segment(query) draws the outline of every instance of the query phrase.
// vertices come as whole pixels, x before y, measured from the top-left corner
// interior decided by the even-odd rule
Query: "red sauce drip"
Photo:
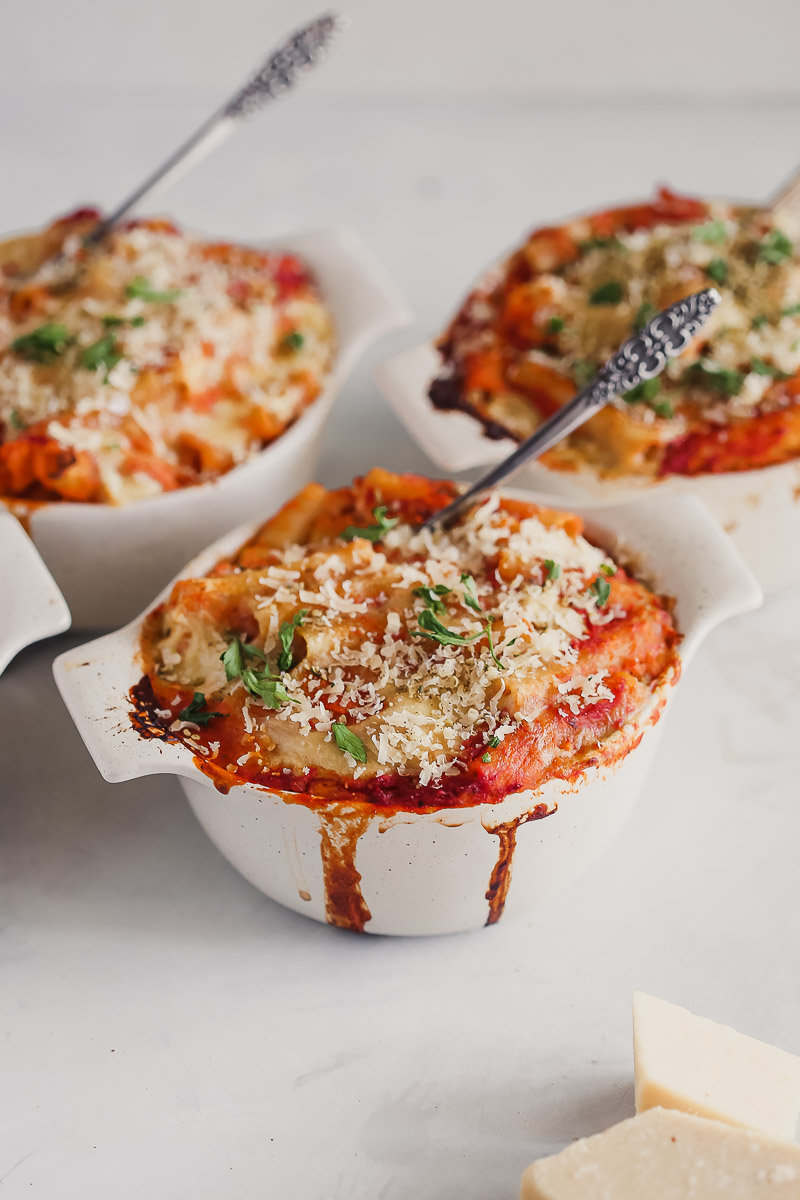
[[[488,888],[485,895],[489,905],[489,913],[485,924],[490,925],[498,922],[503,914],[511,879],[511,870],[516,843],[517,831],[521,825],[546,817],[557,810],[540,803],[529,813],[497,826],[488,831],[499,839],[499,854],[491,875]]]
[[[361,877],[355,862],[358,841],[367,828],[371,819],[371,813],[333,806],[319,811],[322,863],[325,892],[325,914],[327,923],[362,934],[371,915],[361,892]]]

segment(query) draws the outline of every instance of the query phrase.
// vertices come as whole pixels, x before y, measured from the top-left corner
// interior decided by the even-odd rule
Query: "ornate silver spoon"
[[[452,502],[429,518],[420,528],[427,529],[450,523],[479,496],[509,477],[528,461],[538,457],[580,426],[615,397],[660,374],[670,360],[685,350],[720,302],[720,294],[714,287],[691,295],[660,312],[637,334],[625,342],[589,383],[570,401],[549,418],[504,460],[485,474]]]
[[[245,121],[270,102],[282,96],[294,87],[302,75],[318,64],[334,37],[347,23],[338,13],[329,13],[316,18],[297,30],[262,62],[239,89],[182,145],[143,182],[106,218],[99,223],[87,238],[88,245],[97,245],[120,220],[159,186],[177,177],[222,143]]]

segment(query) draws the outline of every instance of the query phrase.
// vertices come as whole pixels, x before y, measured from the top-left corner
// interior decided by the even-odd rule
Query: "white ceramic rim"
[[[685,667],[704,637],[724,619],[760,607],[763,593],[740,555],[701,503],[692,497],[677,497],[666,515],[661,502],[649,497],[632,504],[597,507],[574,505],[574,510],[586,520],[587,532],[616,553],[636,559],[639,574],[656,589],[671,594],[676,600],[676,620],[683,637],[679,655]],[[167,772],[213,785],[194,763],[192,753],[186,746],[141,738],[130,722],[130,689],[143,675],[138,659],[139,636],[145,615],[170,594],[171,582],[138,618],[119,630],[60,655],[53,664],[54,678],[66,705],[101,774],[110,783]],[[219,558],[237,548],[257,527],[258,522],[233,530],[197,556],[176,578],[203,575]],[[503,493],[549,505],[553,499],[520,489],[502,489]],[[661,546],[657,553],[649,554],[650,539],[654,536]]]
[[[23,648],[37,641],[67,631],[71,622],[69,610],[62,594],[31,540],[17,520],[9,513],[0,509],[0,560],[5,581],[0,593],[0,676],[9,663]],[[14,587],[9,586],[10,579],[14,579]]]

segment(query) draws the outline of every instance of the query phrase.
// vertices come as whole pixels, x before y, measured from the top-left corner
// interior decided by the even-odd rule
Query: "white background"
[[[96,774],[53,689],[48,663],[66,639],[25,652],[0,681],[0,1007],[0,1197],[57,1200],[172,1200],[511,1200],[526,1162],[632,1112],[629,1001],[639,985],[800,1053],[797,873],[800,700],[796,589],[715,633],[684,681],[645,795],[625,836],[582,882],[526,920],[465,936],[431,941],[359,940],[280,910],[239,879],[207,842],[169,778],[109,787]],[[374,358],[437,327],[476,271],[535,221],[649,191],[657,179],[690,190],[755,197],[767,194],[800,159],[800,6],[793,0],[759,3],[498,3],[360,0],[349,6],[356,19],[330,62],[299,96],[266,113],[162,200],[181,222],[223,236],[258,237],[305,226],[353,226],[391,272],[417,315],[417,325],[384,345]],[[271,42],[311,8],[285,3],[28,3],[0,8],[0,96],[3,100],[0,228],[25,228],[83,200],[111,204],[200,119]],[[370,464],[425,470],[426,460],[380,403],[366,363],[347,387],[329,428],[320,477],[338,483]]]

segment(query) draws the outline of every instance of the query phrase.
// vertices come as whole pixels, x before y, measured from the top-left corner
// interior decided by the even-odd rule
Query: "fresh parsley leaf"
[[[384,535],[398,524],[399,518],[386,518],[387,509],[385,505],[372,509],[376,524],[366,527],[348,526],[340,535],[342,540],[349,542],[358,536],[374,543],[381,540]]]
[[[308,610],[302,607],[294,616],[291,621],[282,623],[279,630],[279,639],[282,648],[278,660],[278,665],[281,671],[289,672],[294,664],[292,653],[292,645],[296,629],[301,627]]]
[[[435,613],[440,614],[446,612],[446,605],[439,597],[449,594],[452,590],[440,584],[433,587],[419,586],[412,589],[412,594],[422,599],[426,607]]]
[[[461,582],[464,586],[463,598],[465,605],[474,611],[480,613],[482,609],[477,594],[475,579],[468,573],[461,573]]]
[[[692,240],[712,244],[721,244],[726,240],[727,232],[724,220],[718,219],[709,221],[702,225],[693,228],[690,235]]]
[[[421,636],[438,642],[443,645],[468,645],[482,636],[482,632],[467,636],[456,633],[445,626],[430,609],[424,609],[419,616],[419,630],[411,630],[412,636]]]
[[[589,304],[595,306],[604,305],[616,305],[623,299],[625,290],[622,283],[615,280],[611,280],[597,287],[589,296]]]
[[[565,326],[564,318],[560,316],[551,316],[547,323],[547,329],[549,333],[557,333],[562,331]]]
[[[613,577],[617,571],[616,564],[603,562],[600,566],[601,573],[607,577]]]
[[[782,316],[791,316],[800,315],[800,304],[796,304],[791,306],[787,307],[782,310]]]
[[[10,348],[18,355],[26,360],[46,365],[52,364],[75,339],[65,325],[56,323],[45,323],[30,332],[13,340]]]
[[[130,318],[126,318],[111,314],[102,317],[102,323],[107,328],[114,328],[129,324],[133,327],[140,327],[146,323],[145,318],[141,315]]]
[[[253,695],[261,699],[269,708],[278,709],[286,702],[299,703],[290,696],[281,680],[272,676],[267,671],[256,671],[247,667],[243,670],[241,678],[247,690]]]
[[[671,419],[674,415],[674,411],[672,405],[667,399],[653,401],[650,406],[655,413],[659,416],[666,419]]]
[[[578,248],[582,255],[596,249],[614,249],[627,252],[628,248],[617,236],[607,236],[597,235],[579,243]]]
[[[487,619],[485,630],[489,646],[490,654],[496,665],[501,670],[507,669],[501,662],[496,653],[492,635],[492,631],[491,627],[495,617],[491,614]]]
[[[792,256],[794,248],[791,240],[780,229],[772,229],[760,243],[758,254],[758,259],[772,265],[778,265]]]
[[[84,368],[94,371],[103,365],[108,373],[124,356],[117,350],[116,338],[113,333],[109,333],[83,349],[81,356],[81,364]]]
[[[295,330],[286,334],[281,341],[281,348],[285,350],[296,351],[300,350],[303,346],[305,342],[304,335],[300,332]]]
[[[547,575],[547,579],[555,581],[561,576],[561,566],[552,559],[547,558],[543,560]]]
[[[644,301],[640,305],[634,317],[633,327],[636,332],[640,332],[655,315],[657,314],[658,310],[655,305],[648,301]]]
[[[589,587],[589,591],[595,598],[597,608],[603,608],[608,601],[611,589],[608,581],[603,575],[599,575]]]
[[[595,365],[589,360],[579,360],[574,361],[572,365],[572,373],[575,380],[580,386],[584,386],[595,376],[597,369]]]
[[[172,303],[182,295],[182,290],[178,289],[161,291],[154,289],[147,279],[142,276],[137,276],[125,287],[125,296],[130,299],[140,299],[146,302],[157,303]]]
[[[265,655],[259,648],[251,644],[242,642],[237,636],[229,645],[220,657],[226,672],[226,677],[228,681],[241,677],[245,668],[247,657],[255,657],[265,661]]]
[[[367,763],[367,752],[363,741],[356,735],[349,730],[344,722],[340,721],[333,724],[332,728],[335,741],[338,748],[344,752],[349,754],[357,761],[363,764]]]
[[[761,329],[768,323],[768,319],[765,313],[761,313],[754,317],[751,325],[755,329]]]
[[[705,268],[705,272],[708,277],[719,286],[723,286],[728,282],[729,272],[728,264],[726,260],[719,257],[715,257],[709,262]]]
[[[706,358],[700,358],[690,366],[686,373],[687,378],[723,395],[728,396],[737,395],[741,390],[744,381],[744,377],[741,372],[723,367],[712,359]]]
[[[206,699],[204,694],[200,692],[194,692],[192,702],[179,712],[178,717],[180,721],[190,722],[203,726],[213,719],[225,715],[219,712],[205,710]]]
[[[244,651],[242,643],[239,638],[235,638],[220,656],[226,675],[228,681],[241,677],[244,669]]]
[[[488,763],[492,760],[490,754],[487,752],[482,755],[481,761],[484,763]]]
[[[650,402],[658,395],[661,386],[661,382],[659,378],[652,378],[643,381],[627,392],[623,393],[622,398],[625,402],[631,404],[641,402]]]
[[[11,429],[16,432],[20,432],[25,428],[24,424],[19,415],[18,411],[14,408],[9,412],[8,423]]]
[[[784,380],[790,377],[789,375],[778,368],[774,365],[769,363],[758,357],[752,357],[750,361],[751,370],[757,374],[764,376],[768,376],[778,380]]]
[[[500,744],[501,739],[498,736],[494,735],[488,739],[488,745],[492,748],[497,748]]]

